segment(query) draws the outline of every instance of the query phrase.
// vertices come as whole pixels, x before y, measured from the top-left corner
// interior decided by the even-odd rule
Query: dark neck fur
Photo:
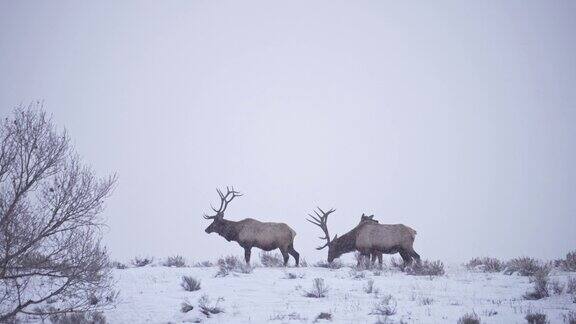
[[[237,241],[239,229],[238,228],[238,222],[228,220],[224,219],[223,222],[221,229],[218,233],[219,235],[223,237],[228,241]]]

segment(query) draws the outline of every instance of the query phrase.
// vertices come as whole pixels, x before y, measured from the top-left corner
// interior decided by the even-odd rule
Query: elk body
[[[327,217],[336,210],[332,209],[326,212],[319,208],[320,213],[314,211],[317,217],[308,215],[313,218],[307,220],[318,226],[324,231],[325,237],[321,238],[326,240],[326,244],[316,249],[320,250],[328,246],[328,262],[331,262],[343,254],[358,250],[362,256],[378,255],[378,253],[391,254],[400,253],[405,264],[410,264],[413,259],[420,260],[420,256],[414,251],[413,247],[416,231],[409,227],[402,224],[380,224],[371,218],[362,221],[353,229],[340,237],[336,235],[332,240],[330,238],[327,226]]]
[[[251,249],[254,247],[267,251],[279,249],[283,257],[285,267],[291,254],[294,259],[297,267],[299,264],[299,253],[293,248],[293,243],[296,232],[284,223],[263,222],[250,218],[239,221],[233,221],[224,219],[224,212],[232,199],[242,195],[232,188],[227,188],[227,193],[224,195],[218,188],[217,190],[221,201],[219,209],[212,208],[216,214],[211,216],[204,215],[204,219],[212,219],[213,221],[205,230],[207,234],[216,233],[228,240],[237,242],[245,250],[245,261],[249,265],[251,254]]]

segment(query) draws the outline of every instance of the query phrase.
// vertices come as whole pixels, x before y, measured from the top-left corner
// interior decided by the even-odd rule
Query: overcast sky
[[[1,1],[0,6],[0,114],[5,117],[15,105],[41,99],[58,124],[67,128],[80,154],[100,174],[119,173],[119,185],[104,211],[109,227],[104,238],[114,259],[125,260],[137,254],[161,257],[179,253],[194,261],[230,254],[242,255],[241,247],[203,229],[210,224],[200,216],[219,200],[214,188],[232,185],[246,194],[231,203],[225,218],[236,221],[249,216],[264,221],[287,222],[297,233],[295,247],[309,262],[326,257],[326,251],[316,251],[320,230],[305,221],[305,215],[316,206],[337,208],[329,221],[330,234],[342,234],[357,223],[362,212],[373,213],[382,223],[403,223],[419,231],[414,247],[424,258],[458,262],[485,255],[507,258],[524,255],[546,258],[558,258],[576,246],[576,1],[507,1],[402,3],[383,1],[179,1],[121,2]]]

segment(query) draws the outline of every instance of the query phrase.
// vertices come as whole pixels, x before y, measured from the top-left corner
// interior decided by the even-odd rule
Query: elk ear
[[[332,240],[331,243],[333,243],[338,237],[337,233]]]
[[[370,215],[372,216],[368,216],[368,218],[373,219],[374,217],[374,215]]]
[[[362,212],[362,217],[363,217],[367,216],[363,213]]]

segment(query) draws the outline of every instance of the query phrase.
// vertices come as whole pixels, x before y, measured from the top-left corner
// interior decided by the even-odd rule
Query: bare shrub
[[[144,267],[144,266],[152,264],[154,258],[136,256],[129,262],[135,267]]]
[[[393,257],[391,258],[390,259],[390,267],[394,269],[401,270],[405,269],[404,268],[404,266],[403,262],[398,259],[394,257]]]
[[[372,293],[376,294],[380,291],[375,287],[374,286],[374,281],[373,279],[369,279],[366,283],[365,288],[364,286],[364,291],[368,294],[372,294]]]
[[[546,314],[541,313],[537,313],[529,312],[525,317],[526,321],[530,324],[545,324],[549,323],[549,319],[548,321],[547,318]]]
[[[283,267],[284,264],[282,256],[278,253],[275,253],[264,251],[260,253],[260,260],[261,264],[265,267]]]
[[[308,267],[308,264],[305,258],[301,257],[300,259],[299,266],[302,267]]]
[[[181,305],[181,311],[182,313],[186,313],[194,309],[193,305],[192,305],[187,301],[183,301]]]
[[[371,312],[370,315],[374,315],[389,316],[396,314],[396,310],[397,304],[396,300],[394,299],[392,295],[383,295],[379,300],[373,307]]]
[[[502,272],[505,268],[505,263],[495,258],[487,257],[481,258],[475,258],[469,261],[465,266],[467,269],[485,272]]]
[[[326,297],[327,293],[328,293],[329,287],[325,284],[324,279],[320,278],[315,278],[313,281],[313,285],[311,290],[307,291],[306,291],[305,295],[306,297],[315,298],[321,298]]]
[[[538,300],[549,296],[548,284],[549,280],[548,273],[547,271],[543,271],[536,273],[537,274],[530,279],[533,283],[533,290],[524,294],[524,298],[528,300]]]
[[[215,304],[213,305],[212,305],[209,297],[205,293],[198,301],[198,308],[199,306],[201,312],[208,317],[210,318],[211,314],[216,314],[223,313],[225,310],[218,305],[220,301],[223,301],[223,298],[218,298]]]
[[[557,280],[551,280],[549,284],[549,286],[553,293],[557,295],[561,295],[563,293],[564,289],[564,285],[563,285]]]
[[[522,276],[533,276],[540,272],[550,272],[550,265],[541,262],[535,259],[527,257],[522,257],[510,260],[507,264],[504,273],[510,275],[516,273]]]
[[[314,264],[314,267],[326,268],[333,269],[339,269],[345,266],[344,265],[344,264],[338,259],[336,259],[329,263],[328,262],[323,260],[318,262]]]
[[[566,255],[565,259],[556,260],[555,265],[559,268],[564,271],[568,271],[572,272],[576,271],[576,250],[570,252]]]
[[[218,268],[219,266],[219,271],[217,272],[216,277],[221,277],[226,276],[231,273],[242,273],[247,274],[252,272],[253,268],[237,257],[232,255],[227,256],[219,258],[217,262]]]
[[[114,261],[110,262],[110,268],[121,269],[125,269],[128,267],[125,264],[118,261]]]
[[[301,321],[305,321],[308,319],[304,317],[303,317],[299,314],[295,312],[291,312],[293,313],[285,314],[278,314],[274,315],[269,318],[270,321],[276,320],[285,321],[291,321],[296,320]]]
[[[353,267],[349,272],[351,278],[356,279],[364,279],[366,276],[365,272],[361,270],[357,270],[359,269],[355,267]]]
[[[480,324],[481,322],[481,320],[479,316],[474,312],[472,313],[468,313],[459,318],[457,323],[460,324]]]
[[[297,273],[287,272],[284,278],[287,279],[301,279],[305,277],[306,276],[302,273]]]
[[[17,107],[10,116],[5,116],[0,124],[0,322],[11,320],[19,313],[24,312],[32,315],[47,316],[55,313],[46,307],[36,308],[51,298],[59,298],[58,313],[95,311],[107,306],[106,296],[112,293],[111,269],[109,265],[108,253],[101,243],[103,221],[100,216],[106,199],[112,192],[116,181],[116,176],[100,178],[85,164],[75,151],[65,130],[59,131],[38,102],[26,107]],[[89,296],[96,296],[99,302],[94,304]]]
[[[50,322],[54,324],[106,324],[106,319],[104,315],[100,312],[81,312],[77,313],[58,313],[54,314],[49,317]]]
[[[164,261],[162,265],[168,267],[186,267],[186,262],[184,258],[180,255],[176,255],[168,257],[165,261]]]
[[[434,300],[433,298],[429,297],[422,297],[421,299],[420,297],[419,304],[422,305],[429,305],[433,304]]]
[[[203,268],[208,267],[213,267],[214,265],[211,261],[205,260],[207,261],[197,262],[192,266],[195,267]]]
[[[184,290],[189,291],[196,291],[201,289],[201,281],[191,276],[182,276],[181,286]]]
[[[407,273],[411,275],[439,276],[444,275],[445,272],[444,268],[444,264],[440,261],[431,261],[425,260],[419,263],[415,263],[411,268],[407,268]]]
[[[489,310],[485,310],[481,313],[485,316],[489,317],[494,316],[498,314],[498,311],[494,310],[495,309],[491,309]]]
[[[570,277],[567,282],[566,287],[566,293],[571,294],[576,294],[576,277]]]
[[[564,323],[571,324],[576,324],[576,312],[574,311],[570,311],[569,313],[563,314],[563,317]]]
[[[318,316],[317,314],[315,321],[324,320],[332,321],[332,315],[331,313],[321,312]]]

